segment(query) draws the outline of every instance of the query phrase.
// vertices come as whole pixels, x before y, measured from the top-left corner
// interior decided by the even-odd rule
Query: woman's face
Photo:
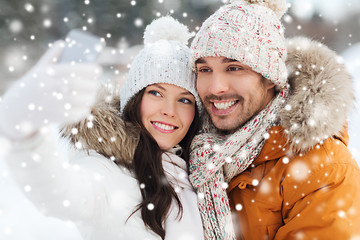
[[[185,136],[194,119],[195,113],[195,97],[188,91],[180,87],[171,84],[159,83],[146,87],[141,103],[140,108],[141,120],[143,125],[156,141],[159,146],[162,150],[167,150],[173,147],[181,141]]]

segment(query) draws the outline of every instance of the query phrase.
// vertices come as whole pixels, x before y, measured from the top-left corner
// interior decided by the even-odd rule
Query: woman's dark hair
[[[175,200],[179,207],[178,217],[181,218],[183,209],[180,201],[174,189],[168,182],[163,169],[161,156],[164,151],[160,149],[160,148],[155,140],[145,128],[141,121],[140,110],[141,101],[145,91],[145,88],[129,100],[122,113],[124,121],[134,124],[141,129],[139,142],[135,151],[133,162],[132,169],[135,174],[139,184],[142,196],[142,201],[137,207],[133,213],[140,210],[144,224],[157,234],[164,240],[165,237],[164,221],[165,223],[173,199]],[[191,141],[199,129],[199,114],[197,109],[195,106],[195,117],[185,137],[179,144],[183,148],[182,158],[186,160],[187,166],[189,166],[189,154]],[[152,209],[148,209],[149,204],[153,204],[154,208]]]

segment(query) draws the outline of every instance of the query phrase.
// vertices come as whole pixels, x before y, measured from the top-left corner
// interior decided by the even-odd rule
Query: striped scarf
[[[203,132],[195,137],[191,145],[190,166],[190,180],[193,186],[197,189],[198,195],[198,205],[202,218],[204,229],[205,239],[220,240],[236,239],[234,230],[229,202],[226,190],[231,179],[245,170],[254,161],[261,151],[270,128],[278,123],[278,112],[283,105],[288,94],[288,89],[285,88],[258,114],[251,119],[233,134],[224,136],[217,133],[214,126],[211,123],[203,126]]]

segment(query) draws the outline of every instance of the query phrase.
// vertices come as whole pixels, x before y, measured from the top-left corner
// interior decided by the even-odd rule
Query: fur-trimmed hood
[[[77,123],[66,125],[61,130],[62,137],[70,139],[68,140],[75,145],[79,141],[84,150],[93,150],[106,157],[111,159],[118,164],[130,168],[134,153],[139,140],[139,128],[130,123],[124,122],[120,116],[120,99],[119,94],[113,94],[103,88],[99,93],[96,103],[91,110],[91,116]]]
[[[352,109],[355,100],[351,78],[342,62],[342,58],[323,44],[304,37],[298,37],[287,40],[288,57],[286,63],[289,75],[288,79],[290,86],[290,96],[285,106],[280,113],[281,125],[285,128],[289,143],[293,149],[299,152],[303,152],[308,150],[316,144],[327,138],[335,135],[340,136],[342,130],[345,127],[348,115]]]
[[[285,106],[280,112],[280,123],[285,129],[292,148],[297,151],[306,151],[319,142],[329,137],[340,134],[346,122],[355,100],[353,90],[351,77],[347,72],[339,57],[336,53],[320,43],[303,37],[298,37],[287,40],[288,57],[286,62],[289,74],[290,96]],[[137,127],[123,121],[120,117],[120,97],[114,94],[110,95],[106,91],[101,93],[97,104],[91,109],[92,116],[78,123],[65,126],[62,130],[62,135],[67,138],[73,143],[80,142],[85,150],[92,149],[109,158],[113,158],[118,164],[129,166],[139,139],[139,131]],[[77,128],[77,133],[73,132],[73,128]]]

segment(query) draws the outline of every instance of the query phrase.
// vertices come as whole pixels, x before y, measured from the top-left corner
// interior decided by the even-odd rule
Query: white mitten
[[[98,79],[102,71],[101,67],[97,64],[61,63],[56,63],[60,56],[65,45],[64,41],[57,41],[44,55],[34,67],[24,76],[20,79],[6,92],[0,105],[0,132],[12,140],[20,140],[25,138],[38,130],[47,123],[56,123],[60,124],[79,120],[89,114],[91,105],[94,103],[98,86]]]

